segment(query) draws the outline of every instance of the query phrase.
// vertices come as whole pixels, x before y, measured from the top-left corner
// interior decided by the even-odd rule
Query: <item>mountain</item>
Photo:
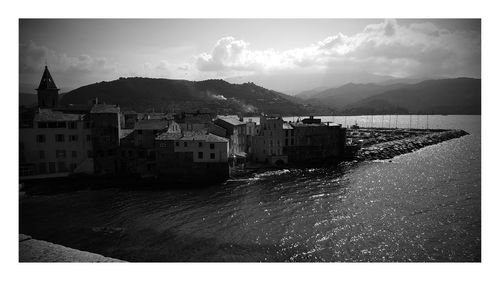
[[[308,99],[317,94],[328,89],[328,87],[318,87],[316,88],[300,92],[293,96],[295,97],[303,99]]]
[[[268,88],[273,89],[286,94],[295,95],[303,91],[320,87],[324,87],[328,88],[337,87],[349,83],[378,83],[392,79],[396,77],[377,75],[365,72],[340,72],[336,70],[320,71],[316,72],[289,70],[283,70],[281,71],[273,71],[272,73],[256,74],[234,77],[225,78],[225,80],[231,83],[243,83],[249,81]]]
[[[61,100],[61,104],[76,104],[87,103],[91,98],[96,97],[101,101],[111,104],[118,104],[125,109],[133,109],[139,111],[173,111],[209,110],[222,114],[237,113],[245,115],[262,113],[275,114],[308,114],[310,109],[303,105],[293,102],[291,97],[259,86],[252,83],[232,84],[222,80],[193,81],[164,79],[142,78],[121,78],[117,80],[92,84],[73,90],[65,94]]]
[[[377,114],[397,113],[430,114],[481,114],[481,80],[472,78],[457,78],[451,79],[429,80],[395,89],[378,94],[353,103],[345,107],[344,113],[353,114],[369,114],[373,113]]]
[[[309,103],[327,106],[336,110],[343,110],[348,105],[364,99],[384,92],[390,90],[401,88],[407,86],[407,84],[401,84],[381,85],[373,83],[363,84],[358,84],[350,83],[336,88],[330,88],[316,93],[309,96],[307,100]]]

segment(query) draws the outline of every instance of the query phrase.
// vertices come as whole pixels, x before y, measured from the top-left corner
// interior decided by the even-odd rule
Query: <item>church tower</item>
[[[52,78],[47,66],[46,66],[41,80],[39,86],[36,90],[37,90],[38,100],[38,108],[54,108],[58,106],[59,90],[55,84],[54,80]]]

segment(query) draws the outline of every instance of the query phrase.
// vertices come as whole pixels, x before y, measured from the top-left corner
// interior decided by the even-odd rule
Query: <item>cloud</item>
[[[39,72],[47,62],[53,73],[71,73],[75,74],[92,73],[108,73],[115,70],[115,66],[109,64],[106,58],[96,58],[86,54],[82,54],[77,56],[69,56],[65,53],[59,54],[52,50],[44,46],[37,45],[35,42],[31,41],[20,45],[19,60],[21,70],[28,72]]]
[[[233,37],[225,37],[218,40],[211,51],[198,55],[195,66],[199,71],[230,75],[237,73],[248,74],[269,73],[286,70],[295,71],[315,71],[319,73],[327,71],[343,72],[348,71],[368,71],[382,75],[401,76],[465,76],[480,77],[481,36],[478,32],[457,30],[452,32],[428,22],[403,25],[394,20],[385,20],[379,23],[367,25],[362,32],[348,36],[341,33],[327,37],[322,40],[304,47],[282,51],[276,51],[272,49],[260,50],[252,49],[250,43]]]

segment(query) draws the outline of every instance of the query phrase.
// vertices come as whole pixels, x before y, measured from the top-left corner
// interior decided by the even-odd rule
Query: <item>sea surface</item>
[[[412,117],[412,127],[457,128],[466,130],[470,135],[431,146],[385,161],[347,163],[331,168],[285,169],[257,174],[248,178],[229,181],[223,184],[192,190],[161,190],[142,187],[131,189],[107,188],[103,186],[76,191],[42,195],[20,196],[20,232],[44,240],[129,261],[299,261],[352,262],[384,261],[397,262],[424,261],[481,261],[481,116],[416,116]],[[381,127],[395,127],[397,117],[399,127],[410,126],[409,116],[390,116],[381,117],[361,116],[349,117],[329,116],[322,121]]]

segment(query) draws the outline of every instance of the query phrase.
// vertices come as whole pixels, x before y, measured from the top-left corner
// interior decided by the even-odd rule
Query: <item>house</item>
[[[95,173],[103,175],[106,174],[116,174],[118,171],[118,150],[120,143],[121,128],[120,123],[120,108],[118,105],[96,104],[92,106],[89,114],[91,126]]]
[[[140,120],[134,125],[134,129],[127,130],[122,134],[120,142],[119,154],[120,164],[120,174],[135,174],[143,176],[153,176],[157,174],[156,165],[156,149],[155,140],[157,136],[163,133],[181,133],[180,126],[172,120],[151,119],[147,120]]]
[[[172,132],[166,132],[156,136],[157,165],[157,172],[159,177],[168,180],[179,180],[208,182],[225,180],[229,177],[228,154],[228,140],[210,133],[202,131],[186,131],[182,133]]]
[[[288,156],[289,163],[296,163],[312,161],[317,161],[340,158],[344,150],[346,130],[338,124],[322,123],[320,119],[316,118],[310,117],[299,122],[291,123],[284,123],[283,126],[285,133],[285,144],[283,148],[283,153]]]
[[[33,119],[33,126],[29,127],[21,127],[19,132],[20,160],[20,178],[23,179],[32,176],[47,177],[66,176],[73,173],[93,173],[94,169],[91,135],[91,129],[89,125],[88,116],[79,114],[68,114],[50,109],[43,109],[41,108],[37,110]]]
[[[244,160],[246,157],[247,148],[246,141],[246,125],[238,116],[234,115],[218,115],[214,121],[214,124],[225,129],[225,135],[223,136],[229,140],[229,152],[231,157],[240,158]]]
[[[288,163],[288,157],[283,152],[285,137],[285,131],[283,128],[283,121],[282,117],[260,116],[260,123],[256,128],[255,136],[252,137],[252,152],[251,159],[257,162],[266,162],[275,165],[284,164]]]

